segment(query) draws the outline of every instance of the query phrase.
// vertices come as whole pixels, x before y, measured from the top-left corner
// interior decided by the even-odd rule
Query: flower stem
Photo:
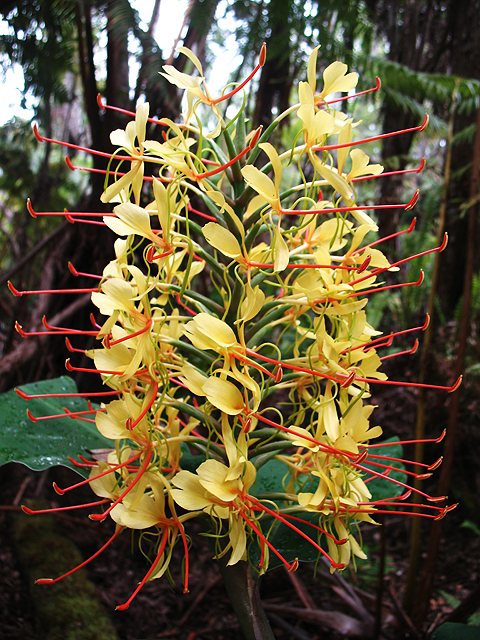
[[[257,586],[251,575],[251,566],[246,562],[242,561],[227,567],[228,554],[218,560],[220,570],[226,590],[243,632],[245,640],[275,640],[274,636],[260,598]]]

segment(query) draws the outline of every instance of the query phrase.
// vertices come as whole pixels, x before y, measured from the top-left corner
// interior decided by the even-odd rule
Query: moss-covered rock
[[[46,515],[38,516],[21,516],[16,519],[14,527],[15,540],[21,565],[31,585],[31,594],[35,609],[38,640],[118,640],[118,636],[97,597],[93,585],[88,581],[85,571],[81,570],[55,584],[49,585],[35,585],[35,580],[42,578],[54,578],[67,572],[81,563],[83,559],[74,543],[55,531],[53,517]]]

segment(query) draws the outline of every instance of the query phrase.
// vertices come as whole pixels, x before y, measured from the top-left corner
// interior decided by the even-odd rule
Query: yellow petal
[[[103,217],[107,225],[115,231],[117,229],[123,229],[123,232],[119,232],[119,235],[136,234],[151,239],[156,239],[156,236],[153,234],[150,223],[150,215],[145,209],[132,203],[128,202],[115,206],[114,211],[117,216],[118,220],[112,217],[107,216]]]
[[[383,172],[383,166],[379,164],[375,164],[369,165],[369,157],[362,149],[353,149],[350,153],[352,161],[352,167],[347,177],[347,180],[364,175],[377,175]]]
[[[351,142],[353,138],[352,127],[351,121],[348,121],[341,129],[339,133],[339,138],[338,140],[339,144],[345,144]],[[346,147],[337,149],[337,165],[338,173],[342,175],[344,166],[347,159],[350,151],[350,147]]]
[[[199,72],[202,77],[203,75],[203,71],[202,66],[199,59],[198,58],[189,48],[182,46],[178,47],[177,47],[176,51],[183,54],[190,59],[195,66]]]
[[[236,238],[229,230],[214,222],[209,222],[201,229],[208,243],[225,255],[234,258],[236,258],[242,255],[242,250]]]
[[[205,394],[202,389],[203,384],[206,382],[206,376],[200,373],[193,365],[189,364],[185,364],[180,371],[181,377],[180,379],[184,382],[189,390],[196,395],[200,396],[204,396]]]
[[[353,193],[346,180],[337,173],[320,162],[317,156],[313,156],[312,158],[316,169],[325,180],[344,198],[348,201],[351,201],[353,197]]]
[[[242,519],[238,516],[233,518],[230,530],[229,536],[232,547],[232,553],[227,565],[234,565],[239,561],[245,559],[246,549],[246,540],[245,525]]]
[[[114,182],[113,184],[109,185],[100,198],[103,203],[111,202],[120,192],[128,187],[132,182],[136,175],[140,169],[140,165],[144,164],[140,162],[134,163],[133,168],[124,175]],[[113,218],[109,217],[105,217],[104,220],[105,222]]]
[[[109,403],[106,412],[98,412],[95,419],[96,425],[99,432],[107,438],[115,440],[126,438],[128,438],[132,435],[130,431],[125,428],[125,422],[130,416],[125,404],[122,400],[117,400]]]
[[[247,165],[241,169],[242,174],[245,180],[250,186],[267,200],[267,202],[271,203],[275,201],[277,197],[275,186],[271,179],[255,167],[251,165]]]
[[[282,168],[280,159],[276,150],[269,142],[259,144],[259,146],[268,156],[273,168],[275,179],[275,191],[277,196],[279,190],[282,174]]]
[[[321,97],[325,97],[333,93],[342,91],[348,91],[356,87],[358,80],[358,74],[354,73],[346,74],[347,69],[347,65],[338,61],[336,61],[328,66],[323,73],[324,87],[320,95]]]
[[[202,387],[204,393],[211,404],[229,415],[237,415],[243,411],[245,407],[243,396],[237,387],[232,383],[217,377],[210,377]]]
[[[265,295],[258,285],[253,290],[249,283],[247,283],[246,290],[246,296],[242,303],[240,313],[240,317],[243,322],[253,319],[262,309],[265,299]]]
[[[149,113],[149,102],[141,103],[137,108],[135,121],[136,133],[137,139],[139,143],[144,143],[145,139],[146,126]]]
[[[316,74],[317,56],[320,45],[317,45],[312,51],[309,57],[307,71],[307,79],[311,89],[312,93],[315,93],[316,85]]]
[[[289,252],[288,247],[284,239],[278,226],[277,226],[275,230],[274,260],[274,272],[282,271],[286,268],[289,263]]]
[[[198,313],[194,319],[186,324],[183,329],[184,334],[189,338],[194,346],[200,349],[212,349],[217,351],[223,348],[227,348],[237,344],[236,336],[232,329],[226,323],[219,319],[206,313]]]
[[[199,477],[197,475],[185,470],[179,471],[170,482],[177,488],[170,491],[171,495],[176,503],[181,507],[187,510],[200,510],[212,505],[211,495],[201,486]]]

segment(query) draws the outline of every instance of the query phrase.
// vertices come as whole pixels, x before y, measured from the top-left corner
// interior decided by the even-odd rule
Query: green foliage
[[[305,538],[286,524],[277,520],[272,522],[272,528],[269,535],[269,541],[275,548],[288,562],[293,562],[296,558],[300,562],[314,562],[318,559],[320,552]],[[255,488],[255,495],[260,497],[264,494],[282,494],[285,490],[284,484],[287,475],[285,465],[278,461],[272,460],[266,465],[261,467],[257,472]],[[393,471],[388,476],[390,480],[383,478],[375,478],[367,484],[372,496],[372,500],[379,500],[400,495],[404,491],[403,487],[393,484],[392,480],[404,481],[404,474],[399,471]],[[292,513],[292,515],[301,516],[302,522],[290,520],[291,524],[297,528],[307,536],[315,540],[315,529],[307,523],[318,526],[318,514],[312,512]],[[375,455],[386,456],[401,458],[403,450],[402,445],[388,446],[388,443],[395,442],[398,438],[386,440],[383,446],[375,449]],[[254,542],[249,549],[251,563],[254,567],[260,561],[260,551]],[[282,561],[271,552],[269,564],[269,569],[281,566]],[[403,464],[397,461],[392,461],[392,469],[404,469]],[[381,473],[384,469],[374,467],[370,464],[364,464],[365,467]],[[324,542],[322,535],[318,533],[318,544]],[[281,506],[280,498],[276,505]],[[321,544],[322,548],[326,548],[326,544]]]
[[[26,415],[27,406],[35,417],[64,414],[64,406],[71,412],[88,411],[88,405],[85,399],[79,397],[65,398],[36,398],[27,402],[18,396],[14,389],[0,396],[0,409],[3,419],[0,453],[0,466],[9,462],[18,462],[38,471],[57,465],[66,466],[87,477],[87,472],[73,464],[69,458],[92,449],[112,448],[112,442],[101,436],[94,424],[80,419],[75,421],[67,416],[33,423]],[[63,394],[76,393],[76,386],[71,378],[64,377],[56,379],[43,381],[23,386],[21,390],[29,395],[44,394]]]
[[[478,628],[459,623],[445,623],[435,630],[430,640],[478,640],[479,636],[479,632]]]
[[[4,17],[10,28],[7,34],[0,36],[0,52],[7,56],[11,62],[18,62],[23,68],[25,86],[23,91],[24,97],[29,93],[35,97],[42,97],[42,101],[37,108],[41,112],[45,107],[49,108],[50,98],[59,103],[65,103],[70,97],[63,81],[65,73],[74,69],[73,63],[75,50],[75,12],[74,3],[55,0],[20,0]]]
[[[458,607],[461,603],[459,599],[446,592],[442,590],[440,592],[441,594],[452,608]],[[468,625],[475,627],[480,627],[480,613],[473,613],[468,620]]]
[[[395,437],[384,441],[380,447],[371,448],[369,454],[369,460],[374,456],[383,456],[382,464],[389,464],[392,470],[388,475],[389,479],[377,477],[371,480],[368,484],[368,488],[371,492],[373,501],[383,500],[389,497],[395,497],[400,495],[404,492],[404,488],[398,484],[394,484],[394,482],[405,482],[405,474],[401,472],[406,467],[397,459],[401,459],[403,454],[403,448],[401,444],[392,445],[388,443],[398,442],[398,438]],[[377,473],[384,473],[385,469],[373,466],[367,462],[363,466]],[[385,457],[391,458],[395,458],[398,460],[386,460]]]

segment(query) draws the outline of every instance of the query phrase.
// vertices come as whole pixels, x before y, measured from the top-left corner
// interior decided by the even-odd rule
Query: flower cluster
[[[345,568],[352,556],[365,557],[355,533],[359,524],[386,510],[408,512],[410,487],[391,476],[391,497],[378,499],[372,494],[375,481],[389,481],[394,458],[374,454],[382,428],[371,424],[370,388],[372,384],[408,384],[389,381],[381,370],[381,347],[390,346],[398,333],[421,331],[428,324],[384,337],[369,324],[366,309],[369,294],[388,288],[415,285],[421,281],[387,286],[381,276],[398,270],[410,258],[391,264],[377,247],[382,240],[365,240],[379,229],[369,212],[383,206],[358,204],[357,183],[383,174],[383,167],[372,163],[353,136],[357,124],[336,105],[354,97],[358,76],[337,61],[324,70],[322,87],[317,88],[316,49],[310,56],[306,81],[298,85],[299,102],[277,117],[267,130],[247,131],[243,108],[229,121],[220,106],[237,94],[265,62],[265,47],[260,62],[248,80],[213,100],[207,87],[200,63],[191,51],[182,49],[197,70],[194,77],[165,66],[165,78],[188,92],[183,123],[149,118],[149,104],[141,104],[125,129],[112,132],[110,141],[119,148],[110,159],[102,201],[114,205],[110,214],[66,214],[71,221],[92,222],[97,215],[115,233],[115,255],[92,288],[92,302],[98,310],[93,328],[99,347],[85,351],[114,399],[93,410],[98,431],[116,443],[105,462],[79,462],[92,468],[88,482],[105,510],[89,516],[96,521],[111,517],[118,526],[112,540],[123,528],[157,531],[156,555],[143,582],[167,572],[175,544],[180,540],[185,550],[184,581],[188,590],[188,520],[198,517],[214,541],[217,558],[225,554],[230,565],[258,556],[257,570],[265,572],[273,555],[293,571],[299,559],[287,557],[272,543],[275,527],[283,526],[329,560],[332,570]],[[299,119],[294,145],[281,152],[267,140],[286,116]],[[262,491],[257,475],[274,463],[283,480],[272,494]],[[435,504],[443,499],[423,495],[427,501],[421,515],[442,518],[450,507]],[[81,332],[46,326],[52,332],[80,336]],[[409,210],[416,203],[417,192],[408,203],[388,206]],[[146,137],[156,127],[161,127],[160,141]],[[207,124],[213,113],[214,129],[207,133]],[[411,233],[413,224],[399,233]],[[69,361],[68,370],[79,370]]]

